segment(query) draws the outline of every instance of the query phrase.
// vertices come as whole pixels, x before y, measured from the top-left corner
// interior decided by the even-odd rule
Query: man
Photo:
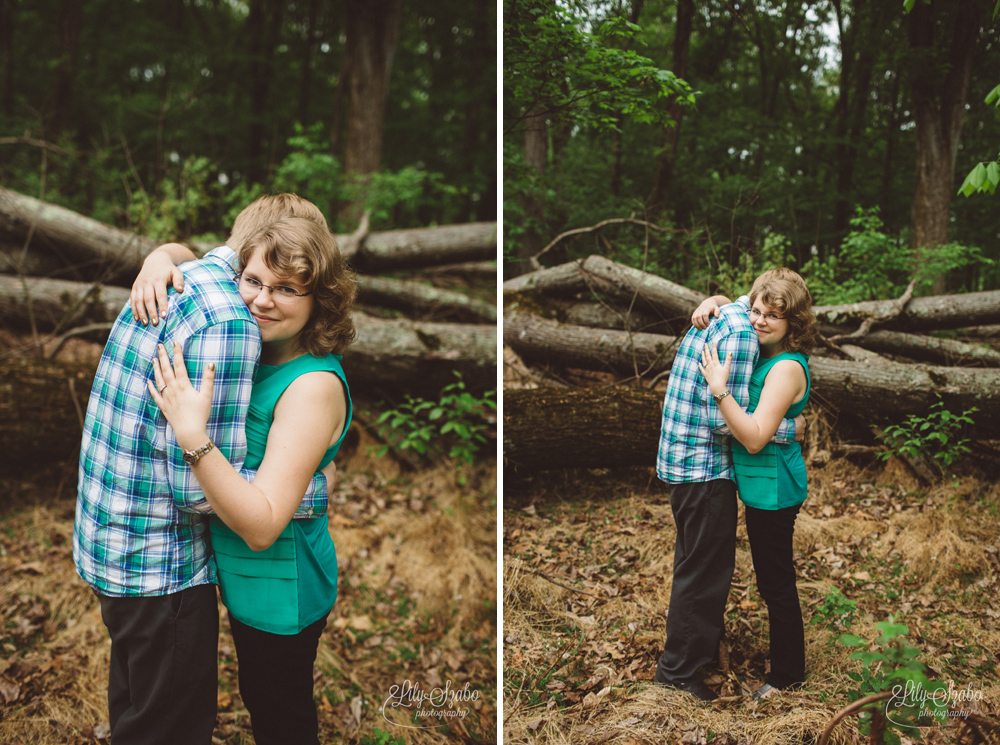
[[[239,470],[246,454],[245,420],[261,346],[260,331],[234,283],[236,251],[223,246],[210,252],[204,260],[183,265],[184,292],[170,294],[171,313],[159,313],[152,323],[136,323],[140,315],[130,304],[118,316],[96,372],[83,433],[73,554],[79,574],[96,592],[112,642],[108,691],[110,721],[114,745],[210,745],[216,717],[218,617],[215,567],[208,542],[208,505],[189,466],[214,446]],[[208,426],[211,443],[195,451],[183,451],[146,389],[158,343],[173,350],[173,342],[180,342],[191,378],[199,381],[206,367],[214,364],[216,372],[212,413]],[[299,509],[303,515],[326,510],[326,478],[318,473]],[[233,228],[267,218],[276,197],[265,197],[244,209]]]
[[[657,468],[658,477],[671,485],[671,505],[677,532],[672,590],[668,611],[666,643],[657,665],[655,681],[685,691],[707,702],[718,697],[702,680],[698,669],[712,661],[724,634],[724,613],[734,569],[737,515],[736,490],[725,422],[699,369],[703,345],[717,343],[721,359],[733,353],[728,393],[746,410],[749,403],[749,380],[759,354],[757,335],[748,319],[750,306],[748,295],[720,308],[715,303],[729,301],[719,295],[703,304],[692,319],[695,325],[684,337],[674,361],[664,402]],[[796,423],[802,431],[805,419],[784,420],[773,440],[785,443],[795,441]]]

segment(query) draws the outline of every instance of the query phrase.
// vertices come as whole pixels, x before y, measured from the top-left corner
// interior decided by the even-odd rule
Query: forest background
[[[705,292],[734,292],[767,266],[786,264],[804,273],[819,304],[898,296],[915,272],[921,282],[917,293],[993,289],[1000,281],[995,202],[984,196],[955,198],[966,175],[982,162],[995,161],[1000,123],[990,95],[1000,81],[994,4],[988,0],[941,1],[864,0],[811,2],[655,0],[551,3],[543,0],[506,0],[504,7],[504,255],[506,277],[532,269],[529,259],[563,232],[630,217],[656,225],[618,223],[558,242],[540,262],[548,265],[596,252]],[[998,171],[983,164],[974,183],[981,190],[995,188]]]
[[[459,363],[417,344],[410,361],[426,352],[451,386],[425,390],[435,376],[402,375],[396,348],[372,330],[393,331],[433,347],[437,337],[495,339],[496,264],[488,241],[497,217],[497,6],[487,0],[76,0],[0,1],[0,209],[38,199],[135,235],[131,250],[144,239],[189,241],[198,248],[224,242],[237,213],[262,192],[292,191],[316,203],[340,236],[366,225],[374,237],[394,231],[478,223],[489,252],[471,267],[361,267],[359,313],[368,319],[364,343],[387,357],[375,374],[351,377],[354,423],[338,458],[339,476],[328,516],[340,570],[339,597],[323,637],[315,670],[321,742],[388,743],[495,742],[497,621],[495,407],[495,340],[479,364],[484,372],[476,384],[450,374]],[[114,261],[69,253],[33,223],[53,214],[32,202],[28,221],[0,216],[0,268],[13,310],[0,321],[0,630],[0,743],[87,743],[108,741],[106,690],[109,641],[95,600],[72,566],[72,535],[82,410],[111,319],[102,316],[85,335],[51,341],[77,306],[64,298],[29,293],[49,279],[26,276],[33,257],[57,260],[33,265],[97,294],[119,298],[107,284]],[[236,659],[223,612],[217,742],[252,743],[248,716],[239,696]],[[407,686],[467,691],[460,706],[452,697],[425,716],[391,692]],[[399,308],[375,291],[375,282],[439,292]],[[55,333],[36,310],[48,300],[65,306]],[[454,308],[464,298],[488,319]]]

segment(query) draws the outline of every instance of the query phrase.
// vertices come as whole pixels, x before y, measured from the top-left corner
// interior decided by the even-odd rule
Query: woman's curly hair
[[[812,308],[813,302],[812,297],[801,276],[790,269],[782,268],[765,272],[756,280],[749,296],[751,305],[758,299],[769,308],[784,316],[788,323],[788,333],[782,341],[782,351],[808,353],[816,344],[816,318]]]
[[[321,357],[331,353],[341,355],[356,338],[352,312],[357,293],[356,276],[342,256],[335,238],[327,228],[312,219],[303,217],[288,217],[278,220],[248,237],[239,250],[240,265],[245,267],[256,251],[260,250],[262,259],[269,270],[281,277],[298,279],[316,298],[310,320],[300,333],[303,347],[312,355]]]

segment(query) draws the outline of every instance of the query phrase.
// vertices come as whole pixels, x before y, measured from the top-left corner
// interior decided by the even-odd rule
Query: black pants
[[[98,594],[102,616],[112,641],[109,676],[108,697],[112,741],[117,745],[210,745],[216,720],[217,702],[217,657],[219,624],[216,585],[207,583],[171,595],[148,597],[109,597]]]
[[[792,546],[794,524],[801,505],[778,510],[763,510],[747,506],[745,510],[746,524],[758,589],[767,606],[769,623],[771,667],[767,682],[780,689],[805,681],[805,651],[803,621],[797,589]]]
[[[230,614],[229,618],[238,660],[240,694],[249,713],[256,745],[318,745],[318,720],[313,694],[313,670],[319,639],[327,621],[325,616],[297,634],[283,635],[265,632],[242,623]]]
[[[725,608],[735,567],[735,552],[737,511],[735,483],[727,478],[705,482],[673,485],[671,495],[671,504],[677,531],[674,559],[673,583],[668,611],[666,643],[657,665],[657,680],[678,683],[700,680],[698,668],[713,661],[724,632]]]

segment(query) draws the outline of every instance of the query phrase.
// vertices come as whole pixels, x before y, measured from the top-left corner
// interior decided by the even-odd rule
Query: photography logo
[[[966,718],[973,713],[973,706],[983,700],[983,691],[973,689],[971,683],[964,688],[957,688],[953,680],[949,680],[947,686],[940,682],[928,691],[922,684],[909,681],[892,689],[892,696],[886,704],[886,716],[889,721],[902,727],[922,727],[940,725],[951,719]]]
[[[450,680],[444,685],[429,689],[422,688],[420,684],[406,680],[400,685],[393,685],[389,691],[389,695],[382,705],[382,716],[388,722],[397,726],[419,729],[430,729],[446,724],[449,720],[464,718],[469,712],[473,703],[479,700],[481,695],[478,690],[470,689],[470,684],[466,682],[464,688],[455,688]],[[404,725],[389,719],[385,714],[391,709],[409,712],[409,718],[417,724]]]

